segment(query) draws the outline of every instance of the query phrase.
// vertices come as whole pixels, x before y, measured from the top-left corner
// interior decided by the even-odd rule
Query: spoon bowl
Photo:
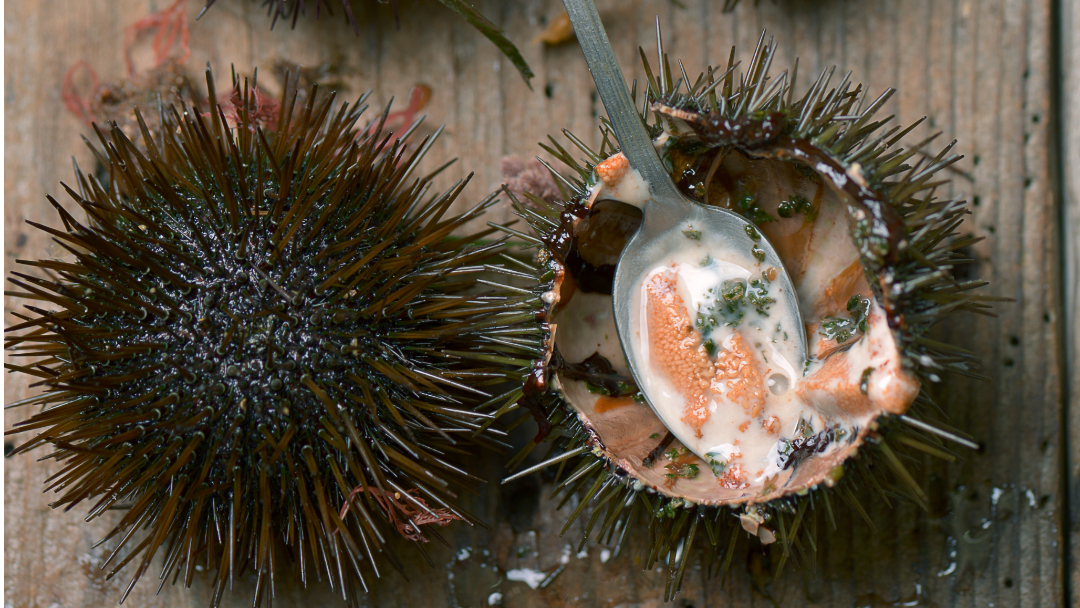
[[[631,372],[645,400],[668,429],[686,446],[695,445],[693,431],[679,420],[682,412],[658,406],[664,397],[661,385],[652,381],[656,374],[649,368],[647,343],[643,345],[644,301],[635,295],[641,293],[646,276],[688,249],[699,250],[698,257],[707,259],[713,253],[737,249],[748,251],[754,248],[759,268],[776,267],[768,295],[783,309],[789,311],[781,331],[793,341],[795,365],[801,367],[806,358],[807,343],[798,301],[794,286],[773,245],[744,217],[728,210],[695,202],[685,196],[677,189],[659,158],[635,106],[592,0],[563,0],[617,139],[631,169],[638,171],[649,187],[649,198],[642,207],[643,222],[622,252],[615,272],[613,292],[614,315],[619,338]]]
[[[642,294],[646,277],[672,260],[689,257],[704,259],[732,249],[747,251],[754,247],[765,255],[758,266],[763,269],[775,266],[776,272],[768,293],[780,309],[795,312],[776,321],[785,336],[790,336],[798,359],[789,362],[801,373],[807,349],[797,294],[776,250],[752,224],[741,216],[725,209],[704,205],[683,197],[659,200],[655,197],[645,202],[642,225],[623,250],[616,268],[613,289],[613,305],[617,331],[631,372],[646,401],[668,429],[686,446],[705,458],[705,450],[693,448],[698,442],[693,430],[681,422],[683,410],[661,406],[665,385],[656,381],[657,373],[649,360],[646,327],[646,301]]]

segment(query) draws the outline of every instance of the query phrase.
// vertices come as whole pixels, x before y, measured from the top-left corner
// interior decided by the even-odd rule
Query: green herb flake
[[[699,230],[695,230],[692,226],[682,232],[687,239],[694,240],[700,240],[701,236],[701,232]]]
[[[597,385],[590,382],[586,382],[586,387],[589,392],[595,394],[599,394],[609,396],[611,395],[611,391],[605,387],[601,385]]]
[[[705,460],[709,465],[714,475],[719,478],[723,476],[727,467],[727,461],[715,459],[718,454],[710,452],[705,454]]]
[[[785,200],[782,200],[778,206],[777,212],[780,217],[785,218],[790,218],[796,215],[802,214],[806,221],[813,221],[816,216],[816,212],[811,203],[803,196],[797,194]]]
[[[656,514],[660,518],[674,519],[677,515],[679,510],[675,501],[668,501],[660,506]]]
[[[746,299],[755,309],[759,314],[766,317],[769,316],[769,307],[777,301],[768,296],[769,284],[763,281],[756,279],[752,279],[749,283],[749,287],[746,293]]]
[[[870,301],[855,294],[847,303],[847,309],[851,316],[845,317],[828,316],[822,323],[820,334],[829,339],[835,340],[838,344],[842,344],[853,338],[857,332],[865,332],[867,328],[867,318],[869,314]]]
[[[707,339],[702,344],[707,354],[711,357],[715,355],[717,351],[717,344],[711,339]]]
[[[814,168],[806,164],[799,162],[794,163],[796,169],[802,176],[807,178],[816,183],[819,181],[820,177]]]
[[[747,286],[745,282],[740,280],[727,280],[722,283],[721,288],[721,295],[726,302],[739,302],[745,297]]]
[[[860,391],[863,395],[868,395],[868,386],[870,377],[873,372],[875,368],[871,367],[868,367],[863,370],[859,387]]]
[[[760,225],[777,220],[761,208],[755,195],[748,193],[737,194],[736,201],[736,207],[746,219],[755,224]]]
[[[674,480],[681,478],[688,479],[692,479],[697,477],[699,473],[699,468],[697,464],[690,463],[682,464],[673,463],[664,466],[670,472],[665,474],[666,478]]]
[[[769,308],[776,300],[768,296],[769,285],[767,281],[754,279],[747,283],[741,280],[726,280],[719,287],[719,293],[714,289],[710,289],[708,294],[711,301],[700,305],[694,325],[705,335],[720,325],[732,327],[738,326],[744,319],[746,306],[751,306],[762,316],[769,317]],[[711,346],[704,345],[711,356],[716,345]]]

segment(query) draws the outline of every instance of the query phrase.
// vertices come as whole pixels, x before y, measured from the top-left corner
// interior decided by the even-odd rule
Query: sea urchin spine
[[[505,57],[510,60],[528,86],[534,75],[530,67],[515,45],[508,39],[502,30],[488,19],[466,0],[437,0],[443,5],[455,13],[494,44]],[[328,13],[332,13],[332,0],[261,0],[271,18],[271,30],[279,19],[291,21],[291,27],[295,27],[300,16],[306,14],[310,4],[314,5],[315,17],[319,17],[324,7]],[[356,35],[360,36],[360,30],[349,0],[340,0],[341,8],[344,16]],[[205,4],[195,19],[200,19],[218,0],[205,0]],[[398,0],[389,0],[393,7],[396,19],[399,11]],[[380,4],[388,0],[378,0]]]

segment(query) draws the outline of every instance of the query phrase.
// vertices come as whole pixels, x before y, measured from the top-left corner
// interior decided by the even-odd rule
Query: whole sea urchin
[[[125,596],[161,548],[166,553],[161,577],[191,583],[196,564],[210,571],[215,606],[232,579],[252,567],[257,575],[256,606],[272,596],[274,564],[291,563],[305,583],[311,573],[326,577],[350,601],[384,558],[401,571],[390,542],[397,535],[416,542],[438,534],[433,525],[474,519],[454,503],[454,490],[480,481],[457,464],[480,446],[499,442],[487,425],[493,412],[517,401],[527,363],[541,345],[533,319],[540,300],[492,281],[490,273],[511,272],[498,264],[500,241],[479,242],[486,232],[456,239],[453,233],[496,201],[490,196],[459,216],[449,212],[465,184],[432,194],[430,176],[413,178],[430,140],[410,152],[377,124],[357,131],[365,100],[336,108],[332,97],[300,107],[286,97],[275,117],[255,109],[251,89],[234,84],[232,118],[217,104],[209,71],[210,107],[161,108],[162,132],[153,137],[139,116],[144,147],[136,146],[115,126],[94,151],[110,180],[104,184],[77,171],[78,191],[64,187],[90,220],[83,224],[52,199],[64,229],[42,226],[69,254],[63,259],[18,262],[44,271],[49,278],[14,272],[15,296],[36,300],[5,338],[10,355],[33,360],[8,368],[37,378],[44,392],[12,405],[45,407],[12,431],[39,433],[14,451],[18,454],[48,444],[63,468],[47,481],[60,496],[51,506],[69,508],[92,499],[89,519],[123,506],[122,516],[107,537],[116,543],[107,561],[110,577],[131,560],[140,561]]]
[[[681,444],[641,398],[622,353],[612,315],[612,278],[623,247],[639,225],[648,187],[615,148],[606,125],[599,152],[566,133],[587,158],[584,165],[555,141],[545,149],[577,173],[562,180],[575,196],[563,204],[533,196],[515,206],[538,235],[533,239],[549,277],[549,350],[530,384],[529,404],[544,434],[554,428],[554,456],[518,475],[559,463],[560,491],[581,497],[566,526],[590,509],[582,543],[591,535],[621,545],[631,528],[648,531],[642,566],[668,565],[668,599],[679,589],[694,539],[706,538],[709,571],[729,565],[741,529],[767,543],[782,541],[781,565],[795,547],[804,552],[815,545],[796,541],[813,520],[810,506],[821,507],[835,527],[832,498],[838,497],[864,515],[850,481],[861,477],[888,501],[896,490],[923,502],[925,493],[900,461],[901,448],[952,458],[940,443],[943,436],[971,446],[973,442],[923,420],[932,404],[920,388],[946,371],[974,375],[972,355],[928,337],[930,326],[956,311],[984,311],[987,298],[969,293],[984,283],[954,279],[952,268],[967,261],[957,251],[975,240],[955,232],[967,212],[963,200],[938,200],[939,172],[958,159],[948,149],[907,166],[929,140],[905,150],[897,145],[914,127],[885,129],[874,116],[892,92],[873,99],[846,78],[830,90],[831,69],[823,72],[801,99],[794,96],[794,73],[768,76],[776,47],[761,40],[745,76],[739,76],[733,48],[726,70],[676,81],[662,49],[658,78],[645,62],[648,84],[642,116],[653,116],[650,132],[679,189],[702,204],[723,206],[750,219],[745,246],[752,254],[763,233],[776,248],[795,285],[808,339],[810,360],[785,370],[771,344],[788,338],[771,325],[775,268],[707,285],[704,297],[691,286],[721,273],[710,255],[682,259],[658,269],[660,280],[642,284],[642,315],[636,330],[650,338],[654,364],[649,373],[676,387],[665,398],[684,401],[688,436],[717,438],[698,453]],[[885,465],[897,487],[879,475],[846,475]],[[691,225],[683,232],[690,251],[702,236]],[[713,342],[708,335],[721,326],[732,332],[732,339]]]

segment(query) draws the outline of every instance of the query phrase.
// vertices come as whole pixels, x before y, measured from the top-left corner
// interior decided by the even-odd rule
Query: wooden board
[[[1054,202],[1051,0],[786,0],[744,1],[732,15],[721,14],[719,0],[602,0],[599,7],[627,76],[640,78],[636,47],[655,50],[654,16],[659,14],[668,50],[693,72],[726,59],[731,44],[748,55],[764,27],[779,41],[778,69],[799,58],[802,83],[834,63],[876,92],[893,85],[900,90],[884,110],[905,123],[930,115],[911,140],[938,130],[966,156],[950,189],[977,202],[965,229],[987,237],[974,248],[973,275],[992,281],[989,293],[1015,300],[997,307],[997,318],[961,318],[941,328],[942,337],[981,354],[990,383],[951,378],[933,390],[955,425],[986,441],[987,450],[953,465],[927,460],[919,478],[931,498],[931,512],[867,500],[876,531],[855,519],[819,539],[820,570],[790,570],[772,584],[767,553],[751,552],[735,563],[727,585],[705,580],[699,567],[688,574],[677,606],[889,606],[912,602],[936,606],[1064,606],[1067,500],[1063,462],[1072,465],[1073,499],[1080,498],[1076,465],[1080,426],[1072,417],[1072,459],[1065,452],[1065,327],[1076,347],[1076,270],[1068,284],[1072,322],[1067,325],[1062,308],[1060,208]],[[531,92],[492,46],[430,0],[403,0],[400,29],[387,6],[359,2],[360,38],[336,20],[302,20],[296,31],[267,31],[268,22],[256,2],[220,0],[209,16],[191,26],[191,72],[211,61],[224,88],[230,63],[242,74],[263,65],[262,83],[277,87],[264,69],[281,57],[306,65],[333,64],[349,98],[371,87],[375,107],[422,81],[434,89],[428,121],[448,126],[430,161],[464,158],[443,177],[443,185],[477,172],[463,199],[475,200],[500,185],[499,159],[508,154],[535,155],[537,142],[565,127],[594,142],[598,103],[580,51],[572,45],[546,49],[531,40],[560,10],[559,0],[479,0],[475,6],[507,30],[537,72]],[[60,193],[59,181],[71,179],[71,156],[86,168],[93,165],[79,138],[86,130],[63,106],[59,86],[67,69],[80,59],[90,63],[104,83],[123,75],[123,27],[169,4],[160,0],[8,0],[5,9],[5,262],[49,255],[49,241],[22,221],[57,222],[43,195]],[[583,555],[557,535],[569,507],[554,513],[549,487],[529,481],[503,487],[492,484],[470,507],[492,524],[492,531],[459,527],[450,535],[454,548],[432,547],[433,569],[418,558],[409,561],[411,584],[391,572],[364,599],[372,606],[483,606],[498,592],[505,606],[660,606],[663,576],[641,571],[630,551],[604,561],[604,548],[590,544]],[[81,512],[51,512],[41,482],[57,468],[36,453],[5,460],[5,602],[16,608],[112,606],[128,580],[105,581],[97,568],[104,550],[90,547],[109,527],[108,520],[83,525]],[[200,576],[191,590],[167,584],[155,597],[155,576],[138,583],[127,606],[205,607],[209,592]],[[279,580],[275,606],[335,605],[331,591],[317,585],[306,591]],[[1066,81],[1072,110],[1065,166],[1077,166],[1077,64],[1074,58]],[[506,579],[506,571],[525,568],[554,574],[565,555],[566,567],[542,589]],[[225,605],[248,606],[254,584],[242,580]],[[27,395],[27,380],[7,377],[6,403]],[[1078,184],[1066,171],[1072,222],[1075,231]],[[6,411],[5,429],[30,413],[19,409]],[[492,480],[501,474],[497,458],[483,464]],[[5,323],[18,302],[5,301]]]

